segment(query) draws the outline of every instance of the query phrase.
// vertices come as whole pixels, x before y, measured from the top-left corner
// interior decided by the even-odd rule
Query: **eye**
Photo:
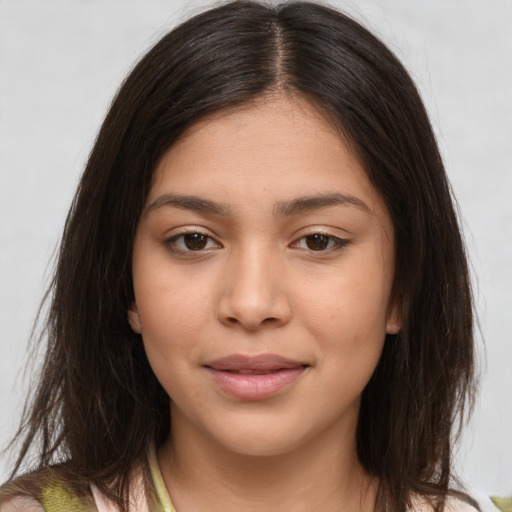
[[[295,244],[295,246],[306,250],[318,252],[333,249],[340,248],[349,243],[348,240],[341,239],[328,234],[318,233],[314,233],[301,237]]]
[[[198,252],[209,249],[221,247],[220,245],[209,236],[200,232],[187,232],[185,233],[178,234],[166,240],[167,247],[174,252]]]

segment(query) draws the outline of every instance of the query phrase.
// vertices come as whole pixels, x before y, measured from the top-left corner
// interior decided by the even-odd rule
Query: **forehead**
[[[288,201],[296,196],[337,193],[359,196],[373,210],[384,206],[353,150],[330,121],[309,101],[301,97],[292,97],[283,94],[264,97],[237,108],[220,112],[201,120],[186,131],[183,135],[164,155],[156,169],[148,202],[152,202],[159,194],[166,193],[199,195],[229,204],[241,201],[248,205],[257,206],[272,198],[277,201]]]

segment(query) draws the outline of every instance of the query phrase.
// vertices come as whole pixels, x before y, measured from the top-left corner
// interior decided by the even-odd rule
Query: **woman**
[[[17,438],[23,440],[13,477],[38,441],[40,457],[36,471],[4,485],[2,512],[10,507],[79,510],[315,510],[387,511],[474,510],[472,500],[451,489],[451,448],[458,426],[474,397],[472,303],[466,258],[445,172],[425,110],[409,75],[384,45],[353,20],[327,7],[301,2],[272,7],[252,2],[233,2],[196,16],[169,33],[150,50],[125,80],[101,128],[67,220],[54,279],[46,331],[48,347],[39,387]]]

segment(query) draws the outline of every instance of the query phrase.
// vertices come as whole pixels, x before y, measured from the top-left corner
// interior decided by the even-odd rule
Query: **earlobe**
[[[387,320],[386,325],[386,334],[398,334],[402,327],[402,317],[400,309],[397,305],[393,305],[390,309]]]
[[[139,316],[136,304],[134,302],[128,311],[128,321],[132,329],[135,333],[140,334],[142,330]]]

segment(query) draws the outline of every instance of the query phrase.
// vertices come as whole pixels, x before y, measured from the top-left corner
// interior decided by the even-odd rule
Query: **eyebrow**
[[[300,197],[289,201],[283,201],[279,202],[274,205],[274,215],[281,217],[287,217],[311,211],[334,206],[347,206],[354,207],[366,213],[372,214],[372,210],[361,199],[348,194],[334,193],[332,194],[324,194]],[[154,200],[146,210],[147,214],[164,207],[171,207],[208,214],[212,214],[222,216],[228,216],[230,209],[228,205],[205,199],[198,196],[187,195],[163,194]]]
[[[281,216],[290,216],[306,212],[334,206],[350,206],[361,210],[372,215],[372,210],[360,199],[353,195],[338,193],[332,194],[325,194],[300,197],[291,201],[279,202],[274,206],[274,214]]]
[[[187,210],[195,211],[201,213],[213,214],[223,216],[227,216],[229,213],[229,208],[227,205],[208,200],[197,196],[187,195],[163,194],[154,200],[147,209],[146,212],[148,214],[163,207],[172,207]]]

